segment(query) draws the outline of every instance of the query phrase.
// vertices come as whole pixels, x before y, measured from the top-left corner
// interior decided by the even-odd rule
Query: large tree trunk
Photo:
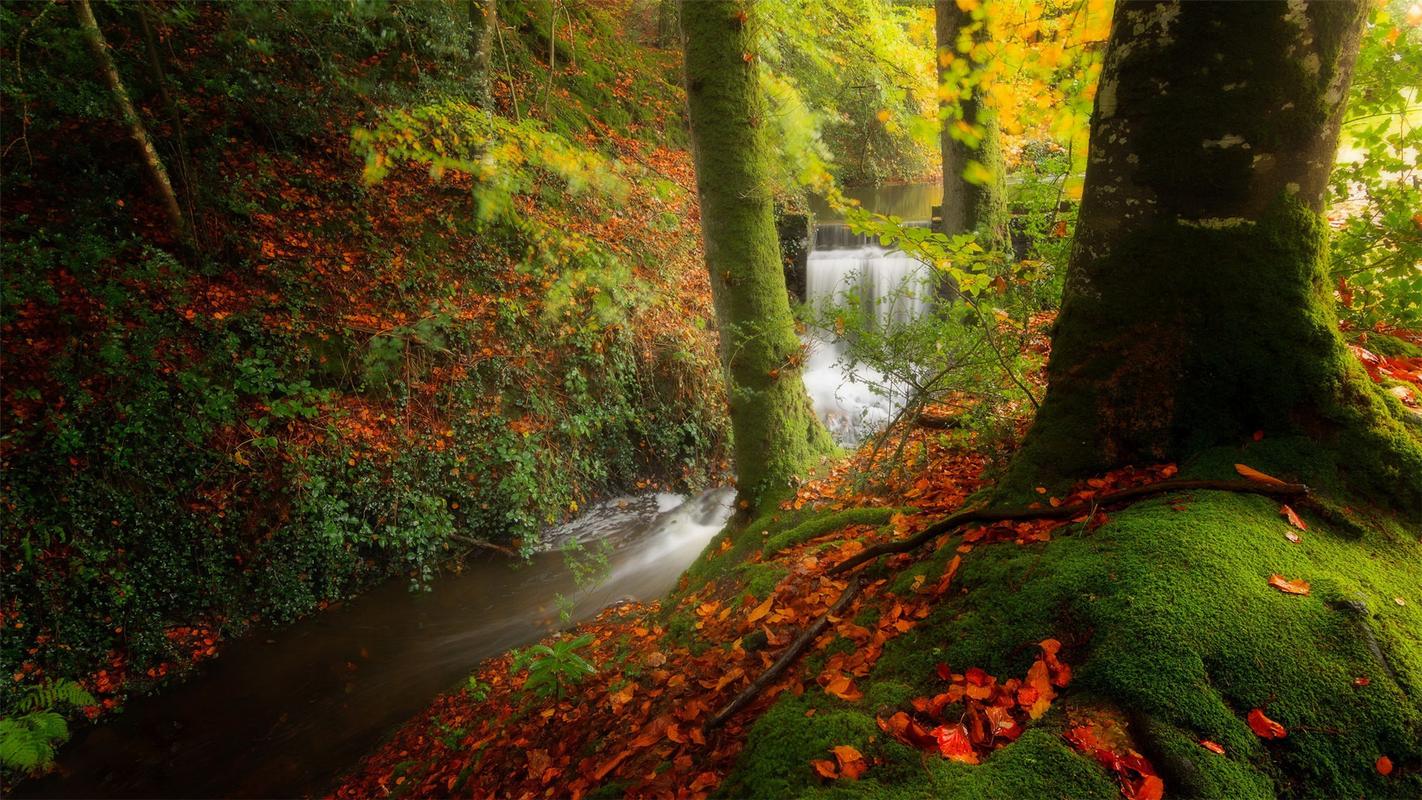
[[[758,82],[754,40],[749,31],[755,4],[744,0],[686,0],[680,10],[686,42],[686,82],[706,256],[720,333],[720,348],[733,431],[738,490],[744,507],[757,508],[784,494],[793,479],[833,446],[810,405],[801,378],[801,348],[791,316],[774,225],[765,127],[769,116]]]
[[[943,125],[941,145],[943,168],[943,191],[942,210],[943,232],[954,235],[982,229],[988,241],[983,244],[1001,244],[1007,240],[1004,182],[1004,167],[999,126],[994,115],[986,111],[980,102],[981,86],[976,86],[970,95],[959,98],[957,110],[941,115]],[[971,14],[960,9],[955,0],[935,0],[935,27],[939,84],[950,78],[952,60],[969,58],[957,50],[960,35],[975,24]],[[981,140],[972,145],[950,135],[959,120],[978,126],[982,132]],[[986,171],[986,180],[971,181],[965,178],[971,162],[978,162]],[[979,22],[969,35],[977,42],[986,35],[986,25]]]
[[[1244,442],[1252,433],[1306,435],[1344,451],[1348,466],[1414,508],[1422,507],[1422,461],[1398,409],[1373,388],[1346,349],[1337,329],[1326,267],[1324,196],[1365,10],[1365,2],[1149,2],[1118,4],[1095,103],[1086,184],[1049,371],[1049,392],[1015,466],[1017,476],[1058,477],[1125,463],[1178,459],[1215,444]]]
[[[76,0],[74,8],[82,33],[106,83],[130,135],[139,151],[140,160],[161,201],[175,236],[186,245],[191,242],[185,219],[169,179],[168,173],[152,142],[109,53],[107,44],[94,16],[89,0]]]
[[[470,51],[472,62],[470,81],[471,102],[477,107],[492,110],[491,69],[493,38],[497,21],[497,10],[495,0],[470,0],[468,6],[471,30]]]

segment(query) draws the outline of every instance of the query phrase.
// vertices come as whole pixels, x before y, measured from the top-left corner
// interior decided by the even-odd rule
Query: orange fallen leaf
[[[1283,504],[1281,507],[1280,512],[1292,526],[1300,530],[1307,530],[1307,526],[1289,505]]]
[[[1201,746],[1210,751],[1219,755],[1225,755],[1226,752],[1223,746],[1211,740],[1202,740],[1199,742]]]
[[[862,692],[855,687],[851,678],[841,674],[825,686],[825,692],[848,702],[855,702],[863,698]]]
[[[821,776],[828,779],[836,779],[840,776],[835,762],[823,759],[817,759],[810,762],[815,771]]]
[[[1384,755],[1378,758],[1375,764],[1376,769],[1379,774],[1386,776],[1390,774],[1393,770],[1393,764],[1388,756]]]
[[[860,752],[855,748],[849,745],[839,745],[831,748],[839,767],[841,777],[851,780],[858,780],[868,768],[868,764]]]
[[[1266,474],[1244,464],[1235,464],[1235,468],[1238,474],[1253,481],[1279,486],[1287,485],[1284,481]]]
[[[751,610],[747,618],[749,622],[755,622],[766,616],[770,611],[774,598],[774,594],[771,594],[761,603]]]
[[[1310,586],[1308,582],[1301,579],[1295,580],[1290,580],[1275,572],[1269,579],[1269,585],[1286,593],[1300,595],[1308,595],[1310,592]]]
[[[1164,781],[1157,775],[1146,775],[1141,778],[1140,783],[1136,786],[1131,796],[1135,800],[1162,800],[1164,793]]]
[[[1287,734],[1285,727],[1281,724],[1267,717],[1261,709],[1255,708],[1247,716],[1247,722],[1252,731],[1261,738],[1268,739],[1284,738]]]

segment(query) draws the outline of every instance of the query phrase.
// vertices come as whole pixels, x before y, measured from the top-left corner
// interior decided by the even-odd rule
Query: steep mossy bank
[[[1300,510],[1309,527],[1294,544],[1276,501],[1215,491],[1148,499],[1115,513],[1097,530],[1072,530],[1043,545],[980,544],[964,556],[952,593],[912,632],[891,641],[868,679],[860,683],[865,699],[849,704],[817,691],[783,698],[755,724],[736,768],[719,789],[720,796],[1095,797],[1118,797],[1115,781],[1061,738],[1069,719],[1098,707],[1124,711],[1136,746],[1153,761],[1172,797],[1416,797],[1422,790],[1422,605],[1416,564],[1422,563],[1417,522],[1320,500],[1330,512]],[[1023,675],[1036,656],[1036,641],[1059,638],[1076,677],[1048,713],[1016,741],[972,767],[910,749],[882,733],[874,719],[907,708],[909,699],[942,691],[934,665],[946,662],[956,671],[978,666],[995,675]],[[1266,439],[1245,449],[1208,451],[1184,471],[1190,477],[1225,477],[1237,461],[1326,488],[1337,484],[1334,469],[1307,441]],[[840,743],[852,745],[876,762],[859,782],[825,782],[809,765]],[[1264,741],[1251,732],[1244,715],[1258,707],[1289,730],[1284,739]],[[961,542],[954,538],[931,559],[894,578],[904,584],[919,572],[937,576]],[[1287,595],[1267,585],[1275,572],[1313,585],[1308,596]],[[1375,761],[1385,754],[1396,767],[1390,776],[1379,775]],[[1223,744],[1223,757],[1203,748],[1201,739]]]

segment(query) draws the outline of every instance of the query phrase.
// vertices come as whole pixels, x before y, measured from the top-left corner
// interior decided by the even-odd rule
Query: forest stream
[[[437,694],[454,686],[481,660],[539,640],[559,624],[558,594],[575,601],[570,621],[584,620],[621,599],[653,600],[665,593],[730,515],[732,492],[722,487],[689,499],[666,493],[650,493],[598,503],[576,519],[544,534],[549,547],[524,563],[498,557],[476,558],[456,574],[442,575],[426,592],[411,592],[405,579],[392,580],[350,601],[281,630],[254,633],[230,644],[194,678],[153,696],[131,699],[122,715],[108,723],[80,730],[61,756],[56,774],[19,786],[19,797],[294,797],[318,794]],[[596,586],[578,586],[560,548],[574,540],[591,553],[607,548],[606,575]]]

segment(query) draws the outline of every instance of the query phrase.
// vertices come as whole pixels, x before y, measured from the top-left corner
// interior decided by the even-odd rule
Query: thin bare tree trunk
[[[152,143],[146,129],[131,100],[108,50],[108,46],[94,16],[89,0],[76,0],[74,4],[75,12],[82,32],[107,84],[130,135],[139,151],[140,159],[150,179],[160,196],[174,233],[184,245],[191,245],[191,239],[187,224],[163,163]]]

